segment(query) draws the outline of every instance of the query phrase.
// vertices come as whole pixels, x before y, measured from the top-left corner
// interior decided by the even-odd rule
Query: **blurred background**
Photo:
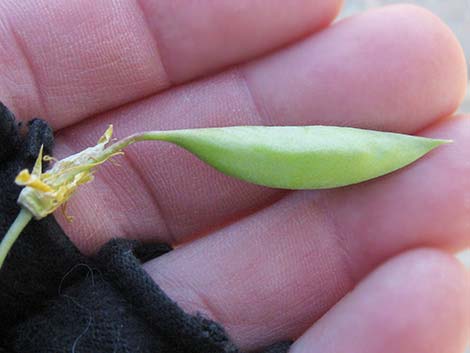
[[[408,1],[386,0],[346,0],[343,10],[340,16],[341,18],[372,8],[395,3],[412,3],[427,8],[444,20],[453,31],[459,39],[466,53],[467,63],[470,63],[470,0],[420,0]],[[470,88],[467,92],[466,98],[460,109],[461,112],[466,112],[470,113]],[[470,250],[457,255],[470,269]],[[465,352],[470,353],[470,348]],[[470,64],[469,71],[470,73]]]
[[[368,9],[389,4],[400,3],[412,3],[429,9],[445,21],[454,32],[462,44],[466,53],[467,61],[469,63],[470,55],[470,0],[415,0],[409,1],[387,0],[346,0],[341,16],[342,18],[358,12]],[[465,101],[460,110],[470,113],[470,92],[467,92],[467,96]]]

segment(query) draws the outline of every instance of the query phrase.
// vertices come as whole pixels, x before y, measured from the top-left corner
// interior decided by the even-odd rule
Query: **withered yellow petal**
[[[108,143],[111,139],[113,132],[113,125],[109,125],[109,126],[105,132],[100,138],[98,141],[98,144],[104,144]]]
[[[15,180],[15,184],[23,186],[28,186],[34,189],[44,192],[52,192],[53,190],[51,187],[43,182],[35,175],[30,174],[28,170],[26,169],[21,171],[18,175]]]

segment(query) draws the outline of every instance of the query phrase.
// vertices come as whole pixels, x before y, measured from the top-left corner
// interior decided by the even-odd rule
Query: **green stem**
[[[1,269],[6,258],[11,248],[19,236],[22,231],[26,226],[32,218],[32,214],[26,209],[22,208],[20,212],[14,222],[10,227],[0,244],[0,269]]]
[[[145,132],[137,133],[127,137],[111,145],[104,150],[104,156],[108,156],[120,151],[129,145],[141,141],[164,141],[166,137],[170,131],[147,131]]]

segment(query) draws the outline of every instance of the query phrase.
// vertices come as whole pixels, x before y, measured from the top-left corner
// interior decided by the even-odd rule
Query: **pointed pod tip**
[[[428,146],[437,147],[439,146],[453,143],[454,141],[450,139],[444,139],[427,137],[417,136],[420,140],[428,144]]]
[[[450,139],[432,139],[432,140],[434,143],[435,147],[442,146],[440,145],[445,145],[454,143],[454,141]]]

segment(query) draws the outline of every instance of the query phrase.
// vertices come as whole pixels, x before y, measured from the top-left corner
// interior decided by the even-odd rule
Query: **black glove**
[[[135,241],[113,240],[101,249],[95,257],[87,258],[71,243],[53,217],[49,216],[41,221],[32,221],[23,232],[13,247],[0,273],[0,352],[43,353],[59,352],[89,353],[124,352],[181,353],[185,352],[204,353],[240,352],[229,339],[220,325],[201,316],[188,315],[159,288],[140,266],[141,262],[147,261],[171,250],[167,244],[150,244],[142,245]],[[28,123],[28,132],[24,138],[18,133],[21,128],[7,108],[0,103],[0,238],[4,235],[20,210],[16,202],[20,189],[13,181],[22,168],[31,169],[43,144],[45,153],[50,155],[53,147],[53,134],[47,123],[37,118]],[[266,353],[287,353],[290,343],[282,343],[268,349]]]

